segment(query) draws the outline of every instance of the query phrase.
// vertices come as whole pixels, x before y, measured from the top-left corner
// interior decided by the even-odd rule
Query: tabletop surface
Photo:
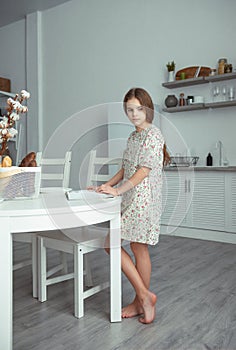
[[[76,200],[67,200],[64,191],[54,191],[56,192],[41,193],[38,198],[30,199],[25,199],[5,200],[0,203],[0,217],[9,216],[36,215],[43,215],[48,214],[48,212],[60,213],[64,213],[67,211],[73,212],[80,211],[87,211],[112,207],[119,206],[120,202],[120,197],[110,198],[98,195],[89,196],[84,196],[83,198]]]

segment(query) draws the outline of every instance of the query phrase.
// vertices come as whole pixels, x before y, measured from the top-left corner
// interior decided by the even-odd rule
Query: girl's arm
[[[106,181],[106,185],[114,186],[116,185],[123,179],[124,175],[124,170],[122,167],[107,183]]]
[[[140,167],[131,178],[124,182],[121,186],[117,188],[113,188],[110,182],[106,183],[107,184],[102,185],[98,188],[98,192],[107,193],[114,195],[112,196],[117,196],[122,194],[136,186],[140,183],[148,176],[151,169],[147,167]],[[111,181],[113,179],[112,177]],[[115,178],[116,174],[114,177]]]
[[[117,185],[123,178],[124,174],[124,170],[122,167],[110,180],[103,185],[102,186],[106,185],[107,186],[111,187]],[[100,190],[101,186],[94,186],[92,185],[86,188],[89,190],[93,190],[94,192],[94,190],[98,192],[102,192]]]

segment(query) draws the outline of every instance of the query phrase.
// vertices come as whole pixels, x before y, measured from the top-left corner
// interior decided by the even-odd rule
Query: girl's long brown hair
[[[131,88],[126,94],[123,101],[123,107],[126,114],[127,114],[127,103],[130,99],[134,98],[138,99],[138,100],[142,106],[147,107],[145,108],[146,112],[146,121],[150,123],[152,123],[154,116],[154,106],[151,98],[147,91],[141,88]],[[163,149],[163,166],[166,165],[170,164],[170,156],[167,150],[166,144],[164,144]]]

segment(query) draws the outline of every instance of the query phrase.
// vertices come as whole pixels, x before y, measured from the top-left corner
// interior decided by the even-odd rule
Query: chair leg
[[[74,247],[74,313],[76,318],[80,318],[84,316],[84,308],[83,287],[83,251],[80,245],[79,244]]]
[[[84,265],[85,269],[84,267],[85,273],[85,285],[88,287],[92,287],[93,285],[93,283],[91,271],[89,260],[88,254],[85,254],[84,257]]]
[[[44,240],[42,237],[38,237],[38,297],[39,301],[43,302],[47,300],[47,294],[46,275],[46,249],[44,245]]]
[[[32,279],[33,293],[33,297],[36,298],[38,297],[38,254],[37,239],[37,235],[35,234],[33,235],[32,236]]]
[[[63,274],[67,274],[68,272],[67,256],[68,255],[64,252],[60,252],[61,262],[63,267],[62,268],[62,272]]]

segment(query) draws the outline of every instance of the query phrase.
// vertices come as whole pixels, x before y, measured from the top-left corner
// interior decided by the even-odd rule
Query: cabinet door
[[[178,226],[184,225],[186,222],[187,207],[186,204],[187,184],[185,173],[181,171],[180,172],[172,170],[174,171],[165,171],[163,174],[163,182],[162,205],[162,214],[161,223],[165,225],[169,225]]]
[[[225,176],[224,172],[217,172],[211,171],[209,172],[201,172],[195,173],[194,186],[194,191],[192,201],[192,211],[191,226],[193,227],[206,229],[219,230],[225,230]]]
[[[234,173],[230,173],[226,174],[226,200],[227,198],[226,207],[227,229],[230,232],[236,233],[236,174]]]

